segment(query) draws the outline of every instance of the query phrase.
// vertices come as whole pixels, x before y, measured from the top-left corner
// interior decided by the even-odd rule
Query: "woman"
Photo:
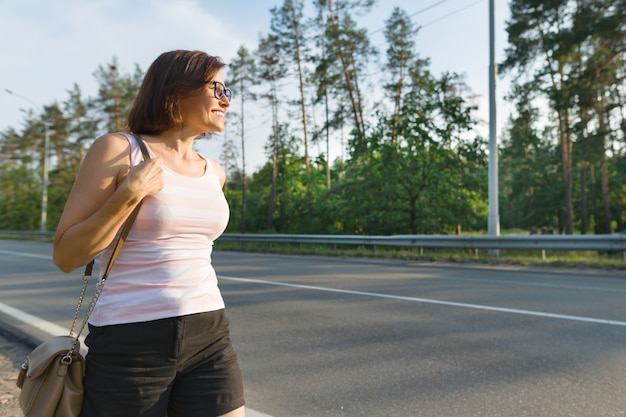
[[[196,153],[192,147],[195,138],[206,133],[224,131],[224,115],[230,105],[231,91],[225,88],[221,60],[198,51],[177,50],[161,54],[148,69],[129,115],[129,131],[133,134],[110,133],[98,138],[92,145],[81,166],[58,226],[54,244],[53,261],[65,273],[85,264],[101,253],[101,271],[109,259],[116,236],[124,221],[142,199],[141,209],[111,271],[89,321],[87,368],[82,417],[170,417],[245,416],[241,374],[229,337],[228,320],[224,315],[224,306],[211,260],[212,243],[226,228],[229,210],[222,191],[226,176],[219,164]],[[144,163],[138,145],[137,138],[144,140],[152,158]]]

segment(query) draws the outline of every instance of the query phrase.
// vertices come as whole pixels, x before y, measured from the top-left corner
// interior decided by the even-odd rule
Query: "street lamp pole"
[[[495,13],[494,0],[490,0],[489,7],[489,13],[490,27],[489,31],[490,43],[489,86],[489,94],[490,98],[489,103],[490,113],[489,117],[490,133],[489,137],[488,186],[489,203],[488,226],[488,235],[493,236],[499,236],[500,232],[498,193],[498,154],[496,124],[496,95],[495,97],[497,66],[495,60],[495,38],[494,17]],[[499,256],[498,250],[491,250],[488,252],[492,255]]]
[[[44,127],[44,142],[43,157],[42,188],[41,206],[40,225],[40,232],[47,232],[47,216],[48,194],[49,177],[48,164],[49,155],[48,157],[50,137],[49,122],[45,120],[43,121]],[[5,92],[9,94],[27,101],[36,107],[42,109],[37,103],[26,97],[15,93],[9,89],[5,89]]]

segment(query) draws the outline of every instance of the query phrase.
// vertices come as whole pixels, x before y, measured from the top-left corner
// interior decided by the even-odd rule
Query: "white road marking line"
[[[69,329],[64,328],[54,323],[45,320],[0,302],[0,312],[10,316],[18,320],[28,324],[53,336],[65,335],[69,334]]]
[[[52,336],[65,335],[69,333],[69,329],[64,328],[54,323],[45,320],[25,312],[2,303],[0,303],[0,312],[26,323]],[[28,257],[51,260],[53,258],[48,255],[41,255],[22,252],[9,251],[5,250],[0,250],[0,254],[19,256]],[[246,413],[247,417],[274,417],[250,408],[246,407]],[[79,338],[83,347],[84,347],[84,335]]]
[[[616,320],[602,319],[579,316],[566,315],[535,311],[515,309],[446,301],[393,295],[377,293],[346,290],[322,287],[295,284],[251,279],[244,278],[230,277],[219,275],[220,279],[246,282],[259,283],[268,285],[283,286],[329,292],[341,293],[399,300],[460,307],[525,315],[576,321],[619,326],[626,327],[626,322]],[[0,254],[6,254],[39,258],[46,259],[51,259],[50,256],[0,250]]]
[[[51,336],[66,335],[69,333],[69,329],[67,329],[20,310],[2,303],[0,303],[0,312],[33,326],[51,335]],[[274,417],[272,416],[246,407],[246,413],[247,417]],[[84,337],[82,336],[78,339],[81,340],[82,347],[84,347]],[[84,350],[83,354],[87,352]]]
[[[218,275],[220,279],[235,281],[255,283],[267,285],[281,286],[319,291],[339,293],[398,300],[441,305],[507,313],[508,313],[559,319],[593,323],[626,327],[626,322],[622,321],[557,314],[545,312],[515,309],[447,301],[402,296],[378,293],[348,290],[315,286],[270,281],[254,279],[233,277]]]

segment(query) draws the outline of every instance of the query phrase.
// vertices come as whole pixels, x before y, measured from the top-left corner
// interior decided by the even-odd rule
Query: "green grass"
[[[52,242],[54,238],[53,236],[38,236],[15,234],[0,234],[0,239],[23,240],[43,242]]]

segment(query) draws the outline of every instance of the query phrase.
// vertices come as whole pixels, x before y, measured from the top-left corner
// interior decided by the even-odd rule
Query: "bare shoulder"
[[[104,135],[97,138],[90,147],[81,165],[67,200],[65,209],[57,227],[57,235],[62,236],[68,228],[88,218],[98,210],[115,191],[117,186],[130,169],[130,145],[124,135],[114,133]]]
[[[108,133],[97,138],[93,143],[88,151],[87,156],[100,157],[108,158],[120,155],[126,153],[127,155],[130,149],[130,145],[124,135],[120,133]]]
[[[223,187],[226,181],[226,175],[225,171],[219,162],[213,159],[209,159],[213,165],[221,185]]]
[[[80,171],[91,171],[95,169],[99,170],[102,174],[109,173],[109,176],[118,176],[118,173],[112,174],[110,170],[117,171],[121,170],[126,171],[130,168],[130,145],[125,136],[119,133],[108,133],[97,138],[90,147],[81,165]]]

